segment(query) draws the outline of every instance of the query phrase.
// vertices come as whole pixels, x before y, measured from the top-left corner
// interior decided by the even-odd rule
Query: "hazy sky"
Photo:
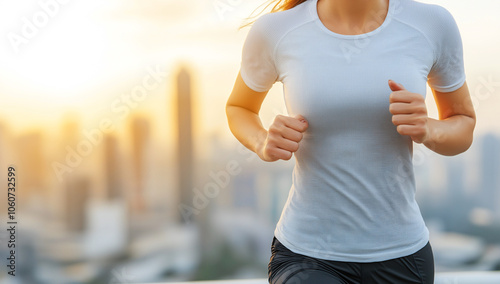
[[[113,102],[138,85],[147,74],[147,67],[160,68],[170,74],[133,110],[144,110],[157,115],[158,119],[169,119],[169,108],[173,75],[179,62],[187,62],[192,70],[197,100],[196,108],[201,127],[207,131],[228,134],[225,119],[224,104],[232,88],[239,66],[242,47],[248,28],[238,31],[241,21],[263,2],[263,0],[151,0],[147,1],[135,0],[66,0],[66,4],[48,0],[34,1],[20,1],[0,0],[0,118],[20,131],[26,127],[40,125],[50,126],[58,122],[64,112],[74,110],[82,112],[82,119],[88,124],[96,123],[100,117],[116,115],[110,111]],[[437,0],[423,2],[439,4],[447,8],[454,16],[462,34],[465,52],[466,71],[471,95],[475,98],[478,115],[478,132],[499,131],[500,58],[498,54],[500,47],[500,0]],[[277,83],[266,100],[262,113],[264,123],[269,122],[276,113],[284,113],[281,83]],[[436,115],[431,95],[427,98],[431,114]],[[489,89],[480,86],[488,82]],[[53,3],[45,7],[39,3]]]

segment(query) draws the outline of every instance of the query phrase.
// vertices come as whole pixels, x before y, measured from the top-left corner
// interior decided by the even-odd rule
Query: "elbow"
[[[458,142],[455,150],[450,152],[448,156],[455,156],[463,153],[470,149],[473,143],[474,138],[474,134],[475,122],[476,122],[475,117],[470,117],[467,121],[467,129],[465,134],[460,137]]]
[[[441,155],[450,157],[455,156],[456,156],[465,152],[470,148],[472,144],[472,140],[469,141],[471,142],[467,141],[457,147],[438,150],[433,150],[436,152]]]
[[[471,132],[470,137],[465,137],[467,138],[463,139],[461,147],[456,152],[448,156],[455,156],[461,154],[465,152],[472,146],[473,140],[473,135]]]
[[[229,100],[227,103],[226,101],[225,109],[226,115],[228,114],[230,110],[233,106],[234,105],[230,104]]]
[[[226,120],[229,127],[231,130],[231,118],[230,114],[231,112],[231,108],[232,106],[227,103],[226,102],[225,108]]]
[[[441,120],[439,127],[436,123],[429,142],[424,143],[428,148],[444,156],[455,156],[464,153],[472,146],[476,121],[475,116],[463,115],[448,118],[453,121],[447,121]]]
[[[463,152],[467,151],[472,145],[474,138],[474,132],[476,124],[476,116],[474,112],[472,115],[468,116],[467,122],[468,124],[468,134],[464,140],[465,140],[464,145],[465,146]]]
[[[225,111],[227,124],[229,127],[230,131],[234,134],[234,125],[235,119],[237,115],[238,107],[229,103],[226,103],[225,107]]]
[[[232,114],[234,109],[234,105],[232,105],[228,102],[229,103],[226,103],[225,107],[225,111],[226,117],[228,121],[229,123],[231,118],[231,114]]]

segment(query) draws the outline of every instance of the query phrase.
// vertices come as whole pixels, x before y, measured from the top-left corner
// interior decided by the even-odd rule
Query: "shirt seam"
[[[420,268],[415,258],[415,253],[411,255],[411,256],[416,267],[417,272],[419,276],[421,283],[424,284],[424,278],[422,276],[422,272],[421,274]]]
[[[446,93],[452,92],[458,89],[463,86],[466,80],[466,75],[467,74],[463,73],[457,82],[454,83],[446,86],[429,86],[433,89],[439,92]]]
[[[298,25],[292,28],[287,31],[279,38],[274,47],[272,55],[273,59],[274,65],[275,70],[278,75],[278,79],[280,77],[280,73],[276,63],[276,54],[279,46],[282,42],[283,39],[291,32],[309,23],[314,21],[314,19],[310,19],[305,22]]]
[[[398,22],[411,28],[418,32],[426,41],[427,43],[430,47],[433,53],[433,56],[434,60],[430,70],[429,71],[433,69],[434,65],[438,62],[439,58],[438,59],[439,55],[435,49],[432,43],[432,42],[426,34],[418,28],[410,24],[399,19],[400,18],[393,17],[393,20],[398,21]]]

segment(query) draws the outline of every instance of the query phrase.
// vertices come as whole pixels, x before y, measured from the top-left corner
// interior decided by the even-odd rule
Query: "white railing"
[[[435,279],[435,284],[500,284],[500,272],[449,272],[445,273],[437,273]],[[185,282],[169,283],[170,284],[184,284],[188,283],[193,284],[268,284],[267,279],[253,279],[249,280],[232,280],[210,281],[189,282]]]
[[[435,284],[500,284],[500,272],[481,272],[456,272],[438,273],[435,278]]]

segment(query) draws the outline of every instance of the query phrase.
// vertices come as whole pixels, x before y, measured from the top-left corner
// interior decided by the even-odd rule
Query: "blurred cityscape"
[[[197,136],[192,106],[193,92],[190,69],[181,67],[174,75],[176,79],[175,93],[164,92],[176,98],[174,120],[177,126],[174,136],[175,147],[168,147],[154,141],[151,126],[154,122],[147,113],[131,113],[124,124],[125,136],[103,123],[96,129],[82,129],[78,114],[70,114],[62,120],[58,130],[60,138],[51,137],[48,130],[41,129],[14,135],[8,121],[0,121],[0,164],[5,173],[8,166],[14,165],[17,175],[17,216],[16,277],[8,277],[6,265],[2,264],[0,283],[116,283],[163,282],[222,279],[266,278],[273,232],[290,189],[293,160],[287,162],[265,163],[234,140],[228,141],[216,134],[203,138],[206,154],[202,155],[194,142]],[[455,157],[442,157],[416,145],[414,151],[418,201],[429,228],[438,271],[479,270],[500,270],[500,138],[492,133],[475,138],[474,144],[468,152]],[[0,206],[2,224],[0,254],[4,262],[9,254],[4,241],[8,240],[7,221],[7,203],[3,197]],[[0,187],[6,197],[6,182],[1,182]]]

